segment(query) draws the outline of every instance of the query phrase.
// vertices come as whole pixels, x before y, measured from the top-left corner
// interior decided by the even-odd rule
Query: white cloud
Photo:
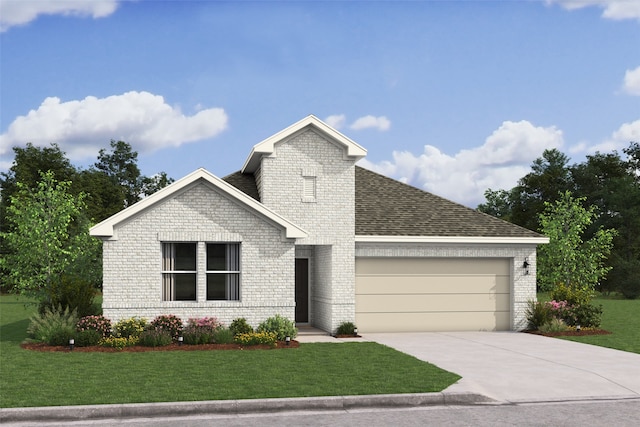
[[[227,116],[224,110],[220,108],[204,109],[191,116],[186,116],[178,109],[167,104],[163,97],[146,92],[132,92],[101,98],[90,96],[85,99],[63,102],[57,97],[46,98],[38,108],[14,120],[4,134],[0,135],[0,155],[7,153],[14,146],[24,146],[28,141],[37,146],[47,145],[53,142],[58,143],[72,161],[97,155],[99,149],[105,147],[111,139],[123,140],[131,144],[134,149],[142,153],[152,152],[167,147],[176,147],[186,143],[214,137],[227,128]]]
[[[624,79],[624,83],[623,88],[626,93],[633,95],[640,96],[640,66],[633,70],[626,70]]]
[[[362,166],[471,207],[475,207],[484,200],[484,192],[487,188],[498,189],[509,189],[516,185],[517,181],[529,171],[532,161],[541,156],[545,149],[560,148],[563,143],[563,132],[552,126],[547,128],[537,127],[527,121],[514,122],[506,121],[488,137],[483,145],[472,149],[462,150],[452,156],[444,153],[434,146],[426,145],[423,153],[417,156],[409,152],[393,152],[393,160],[374,164],[366,160],[359,162]]]
[[[596,6],[604,9],[602,15],[605,18],[614,20],[635,19],[640,20],[640,2],[637,0],[546,0],[547,4],[557,3],[569,11],[586,7]]]
[[[116,10],[118,5],[116,0],[34,0],[0,0],[0,32],[7,31],[10,27],[15,26],[24,25],[36,19],[40,15],[90,16],[94,18],[102,18],[110,15]]]
[[[336,129],[339,129],[343,127],[346,120],[346,116],[343,114],[339,115],[332,115],[327,117],[324,121],[330,126]]]
[[[368,115],[363,117],[358,118],[350,127],[353,130],[360,130],[369,128],[373,128],[382,131],[388,131],[392,123],[384,116],[375,117],[371,115]]]

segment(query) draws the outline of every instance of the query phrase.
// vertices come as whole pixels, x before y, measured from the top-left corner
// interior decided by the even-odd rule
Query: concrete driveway
[[[640,354],[631,353],[558,339],[513,332],[445,332],[441,333],[393,333],[365,334],[363,338],[386,345],[460,375],[464,378],[446,391],[479,393],[502,402],[523,402],[623,398],[640,398]]]

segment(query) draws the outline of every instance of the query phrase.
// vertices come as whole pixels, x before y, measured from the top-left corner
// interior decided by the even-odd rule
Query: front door
[[[295,300],[296,304],[295,315],[295,321],[298,323],[307,323],[309,320],[309,285],[308,281],[309,273],[309,259],[295,259]]]

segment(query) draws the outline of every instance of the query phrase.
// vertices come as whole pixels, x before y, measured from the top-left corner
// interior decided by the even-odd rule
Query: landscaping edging
[[[42,343],[23,343],[19,346],[24,349],[43,352],[81,352],[85,353],[90,352],[104,352],[109,353],[118,352],[155,352],[178,351],[205,351],[228,350],[266,350],[295,348],[299,348],[299,342],[295,340],[291,340],[289,346],[283,341],[278,341],[275,347],[267,345],[260,345],[244,346],[240,344],[218,344],[180,345],[175,343],[165,346],[151,347],[135,345],[118,349],[112,347],[96,346],[80,347],[76,346],[72,351],[68,346],[52,346]]]
[[[180,402],[97,405],[40,407],[28,408],[0,408],[0,423],[13,422],[76,421],[98,419],[150,417],[171,417],[212,414],[234,415],[252,413],[266,413],[307,410],[346,410],[358,408],[387,407],[406,407],[485,404],[496,403],[496,401],[484,395],[469,393],[456,393],[438,392],[435,393],[399,394],[289,398]]]

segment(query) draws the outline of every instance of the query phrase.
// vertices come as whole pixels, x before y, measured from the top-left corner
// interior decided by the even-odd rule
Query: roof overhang
[[[325,123],[313,115],[309,115],[303,119],[257,144],[252,149],[242,168],[242,173],[252,173],[256,171],[260,165],[261,157],[273,154],[276,144],[302,131],[307,128],[312,128],[331,140],[345,150],[345,156],[356,161],[366,156],[367,150],[349,138]]]
[[[92,227],[89,232],[91,236],[107,239],[114,237],[114,227],[154,205],[167,199],[200,180],[212,185],[241,204],[283,228],[285,237],[293,239],[307,237],[308,235],[304,230],[231,185],[202,168],[190,174],[101,222]]]
[[[355,243],[420,243],[443,244],[516,244],[536,245],[549,243],[549,238],[544,236],[538,237],[494,237],[472,236],[388,236],[366,235],[355,235]]]

